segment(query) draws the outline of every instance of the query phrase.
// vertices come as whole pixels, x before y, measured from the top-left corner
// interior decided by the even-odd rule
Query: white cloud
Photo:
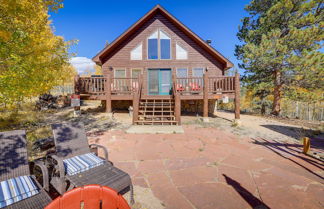
[[[74,57],[70,59],[70,61],[71,65],[76,68],[76,69],[79,74],[84,74],[85,72],[90,70],[92,72],[96,71],[95,70],[94,68],[95,64],[92,60],[86,57]]]

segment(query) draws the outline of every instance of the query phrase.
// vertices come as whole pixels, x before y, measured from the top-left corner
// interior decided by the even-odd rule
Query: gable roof
[[[215,49],[207,43],[201,38],[193,32],[187,27],[168,12],[160,5],[157,5],[152,9],[124,32],[124,33],[114,40],[112,43],[108,45],[95,56],[91,59],[96,63],[101,65],[103,58],[107,56],[111,52],[121,43],[127,39],[131,35],[135,32],[145,23],[153,17],[159,12],[164,16],[183,32],[187,35],[193,40],[201,47],[209,53],[215,58],[223,64],[225,70],[233,67],[233,63],[230,61]]]

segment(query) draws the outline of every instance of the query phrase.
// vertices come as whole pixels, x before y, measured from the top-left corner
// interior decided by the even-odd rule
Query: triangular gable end
[[[233,67],[233,63],[226,58],[220,53],[208,44],[202,39],[183,24],[168,12],[164,8],[159,5],[157,5],[145,15],[129,28],[121,35],[97,54],[97,55],[91,59],[96,63],[100,65],[102,64],[102,60],[111,52],[121,43],[134,33],[144,24],[153,17],[159,12],[163,15],[170,21],[187,35],[193,40],[201,47],[222,63],[223,63],[225,70]]]

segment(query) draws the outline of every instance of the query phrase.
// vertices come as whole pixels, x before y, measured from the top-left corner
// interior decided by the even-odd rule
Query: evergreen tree
[[[282,97],[287,97],[297,100],[319,100],[323,99],[323,95],[319,94],[324,91],[324,57],[322,52],[324,33],[323,29],[324,21],[323,0],[253,0],[244,8],[250,15],[242,19],[242,24],[237,35],[243,45],[237,45],[235,54],[241,62],[240,67],[246,70],[243,80],[250,88],[255,88],[257,93],[264,99],[269,94],[273,95],[272,114],[276,115],[280,115],[280,102]]]

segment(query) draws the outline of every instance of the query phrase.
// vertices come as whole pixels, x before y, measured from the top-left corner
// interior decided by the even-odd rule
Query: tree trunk
[[[281,89],[282,85],[281,78],[281,72],[278,70],[275,71],[274,88],[274,92],[273,94],[274,98],[273,103],[272,110],[271,114],[278,116],[280,115],[281,107],[280,108],[281,98]]]
[[[266,111],[266,106],[264,102],[265,101],[262,101],[261,108],[261,115],[265,115]]]

